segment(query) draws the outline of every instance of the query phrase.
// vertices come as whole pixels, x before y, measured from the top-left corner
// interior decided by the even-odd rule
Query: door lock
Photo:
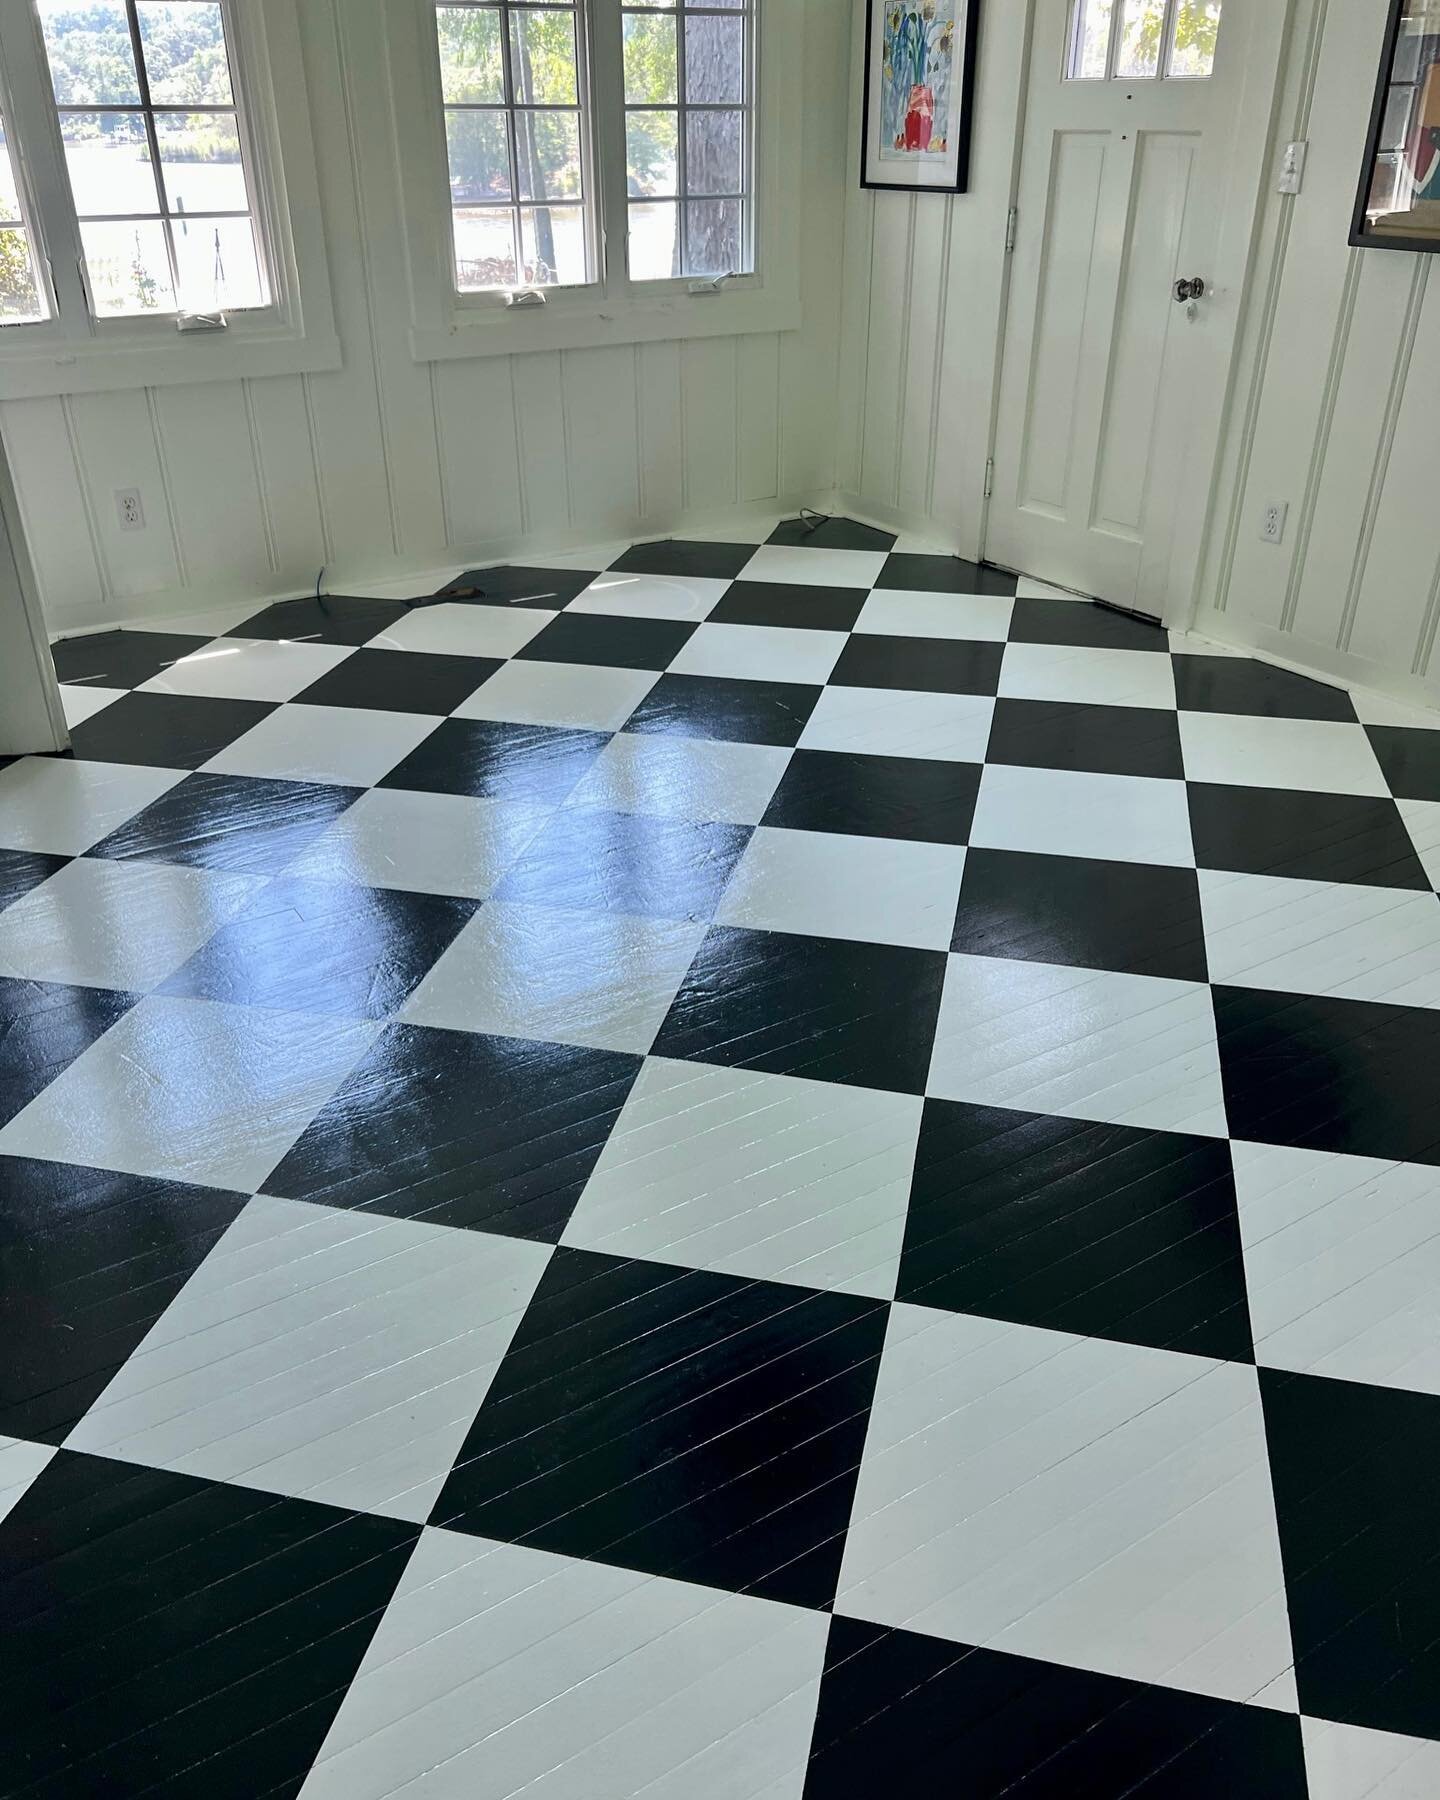
[[[1177,303],[1186,304],[1203,298],[1207,290],[1207,285],[1205,279],[1197,276],[1192,278],[1182,278],[1175,283],[1174,296]]]

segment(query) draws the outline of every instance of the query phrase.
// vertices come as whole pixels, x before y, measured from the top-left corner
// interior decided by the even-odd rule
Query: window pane
[[[462,292],[513,286],[517,283],[514,232],[514,214],[507,209],[456,209],[453,214],[457,283]]]
[[[578,114],[572,112],[554,111],[518,111],[516,115],[516,148],[520,199],[556,199],[579,198],[581,194],[580,139]]]
[[[520,209],[524,283],[536,285],[571,285],[586,281],[586,252],[583,209],[577,207],[539,207]]]
[[[1114,0],[1079,0],[1079,16],[1077,22],[1071,78],[1085,80],[1104,79],[1107,73],[1109,44]]]
[[[36,280],[27,234],[22,228],[0,228],[0,325],[38,321],[46,316]]]
[[[578,104],[574,26],[574,17],[570,11],[524,9],[510,12],[512,95],[517,104],[574,106]]]
[[[1164,0],[1125,0],[1117,74],[1124,79],[1141,79],[1157,76],[1160,64],[1161,40],[1165,11]]]
[[[674,18],[627,15],[624,20],[625,101],[632,104],[674,105],[678,97],[676,39],[676,26]]]
[[[499,104],[505,99],[500,16],[498,10],[442,5],[436,9],[443,96],[447,103]]]
[[[738,111],[699,111],[686,114],[686,170],[687,192],[692,195],[735,194],[741,191],[743,183],[744,114]]]
[[[725,18],[703,15],[688,15],[684,27],[686,98],[689,103],[739,102],[744,99],[744,21],[740,18]]]
[[[180,304],[184,310],[205,311],[216,309],[236,310],[264,305],[266,301],[251,222],[248,218],[190,219],[173,222],[172,229],[180,286]]]
[[[742,265],[741,248],[742,202],[736,199],[689,201],[686,207],[686,273],[692,275],[708,275],[738,272]]]
[[[1221,14],[1221,0],[1179,0],[1176,10],[1174,35],[1168,71],[1175,78],[1204,78],[1212,75]]]
[[[74,112],[60,115],[61,131],[76,210],[81,217],[159,212],[159,202],[142,112]]]
[[[228,106],[234,103],[226,47],[221,6],[210,0],[138,0],[137,17],[151,100],[156,105],[202,104]]]
[[[678,257],[678,208],[674,202],[642,202],[629,205],[628,230],[628,256],[630,277],[636,281],[669,279],[681,273]]]
[[[162,223],[157,222],[91,223],[81,225],[81,236],[95,312],[100,317],[175,310],[175,300]]]
[[[155,121],[166,201],[169,210],[186,214],[223,211],[245,212],[249,206],[237,123],[234,113],[158,114]]]
[[[677,114],[673,112],[632,112],[627,114],[627,191],[633,197],[675,194],[677,178]]]
[[[3,122],[0,122],[0,222],[18,222],[21,218],[21,209],[18,191]]]
[[[469,204],[486,200],[509,200],[512,196],[507,124],[507,115],[502,111],[460,110],[445,113],[452,201],[457,204]]]
[[[95,0],[81,7],[72,0],[39,0],[39,12],[47,49],[56,101],[61,105],[136,104],[140,98],[126,11],[121,0]]]

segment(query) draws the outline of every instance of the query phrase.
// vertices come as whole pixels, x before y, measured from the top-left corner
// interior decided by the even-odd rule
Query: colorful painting
[[[1389,30],[1372,115],[1370,134],[1350,242],[1357,245],[1440,252],[1440,0],[1393,0]]]
[[[865,105],[865,152],[862,179],[865,185],[959,191],[965,184],[972,98],[978,0],[870,0]]]

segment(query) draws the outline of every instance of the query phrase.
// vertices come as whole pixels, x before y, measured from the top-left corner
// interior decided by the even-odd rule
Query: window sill
[[[221,333],[182,333],[173,329],[66,342],[51,336],[28,343],[0,338],[0,401],[339,369],[342,363],[341,343],[333,331],[304,332],[290,325],[239,319]],[[9,329],[23,333],[31,328],[17,325]]]

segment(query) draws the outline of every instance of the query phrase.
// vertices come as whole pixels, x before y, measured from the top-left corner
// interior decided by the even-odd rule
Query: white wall
[[[336,588],[525,549],[653,532],[753,503],[790,504],[833,488],[843,199],[849,164],[843,107],[849,48],[843,0],[805,0],[803,217],[804,317],[802,331],[422,364],[412,359],[393,151],[383,73],[384,0],[305,0],[300,9],[331,272],[345,362],[340,372],[5,402],[0,420],[52,631],[305,589],[324,563]],[[112,492],[137,485],[145,498],[147,530],[119,532]]]

